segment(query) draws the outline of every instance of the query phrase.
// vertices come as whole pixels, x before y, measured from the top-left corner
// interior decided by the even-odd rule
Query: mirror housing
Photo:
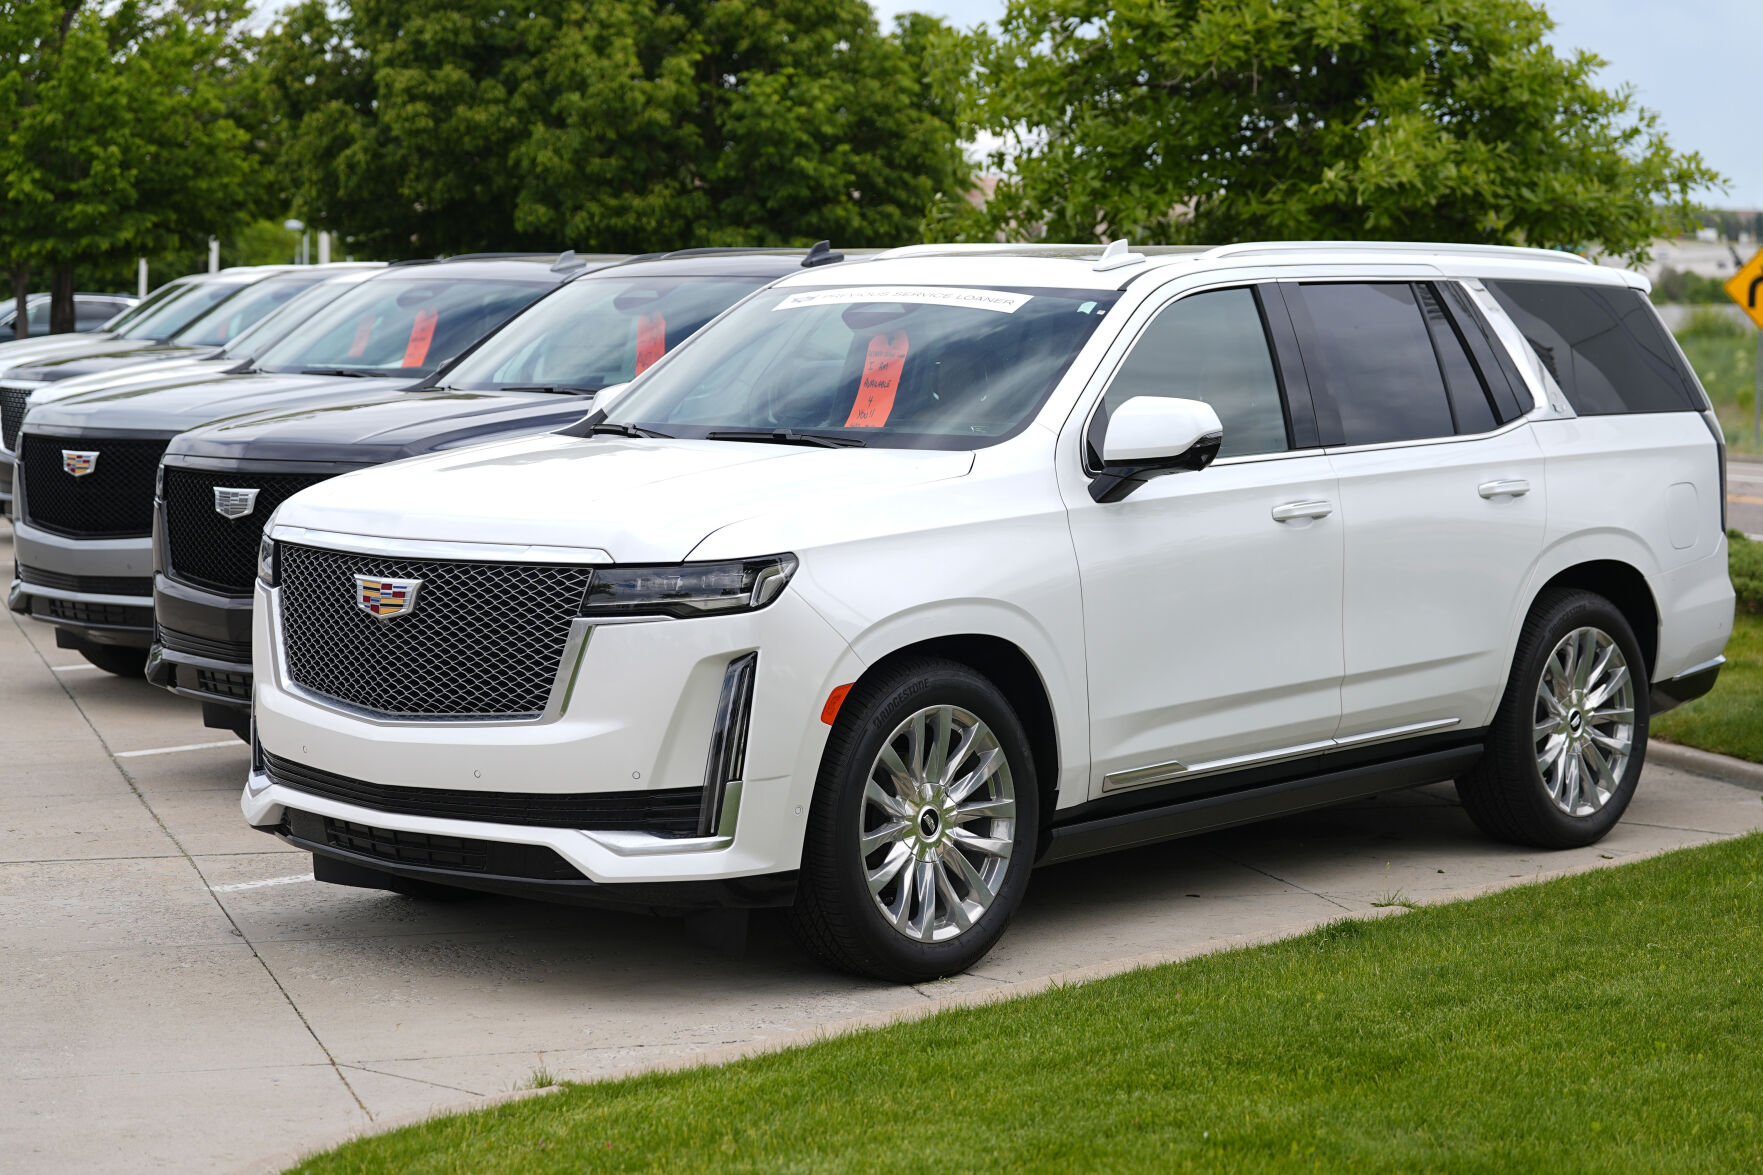
[[[1197,400],[1140,396],[1128,400],[1109,416],[1102,443],[1102,471],[1091,480],[1091,497],[1098,502],[1114,502],[1127,496],[1148,479],[1170,473],[1203,470],[1216,458],[1223,440],[1223,426],[1211,405]]]

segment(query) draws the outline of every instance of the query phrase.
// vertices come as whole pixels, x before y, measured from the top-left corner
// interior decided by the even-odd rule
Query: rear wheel
[[[90,663],[105,672],[124,677],[144,677],[148,654],[148,649],[122,646],[87,644],[80,647],[79,652]]]
[[[1649,714],[1647,675],[1638,643],[1624,616],[1609,601],[1585,590],[1556,591],[1538,601],[1522,632],[1507,689],[1489,733],[1487,754],[1456,786],[1466,810],[1484,831],[1503,840],[1549,848],[1577,847],[1597,842],[1615,825],[1631,800],[1644,762]]]
[[[855,689],[843,706],[825,753],[810,817],[792,923],[802,941],[823,960],[846,971],[897,982],[916,982],[956,973],[974,964],[994,946],[1026,889],[1038,828],[1038,790],[1029,744],[1021,723],[996,686],[966,666],[941,660],[916,659],[891,668]]]

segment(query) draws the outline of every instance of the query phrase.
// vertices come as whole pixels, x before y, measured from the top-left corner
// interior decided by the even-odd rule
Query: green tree
[[[346,235],[356,248],[388,257],[493,249],[561,247],[630,251],[718,244],[782,245],[827,237],[852,245],[915,241],[925,213],[940,196],[966,189],[969,169],[958,146],[956,98],[965,64],[953,50],[958,37],[932,17],[910,16],[884,35],[865,0],[543,0],[515,11],[489,0],[360,0],[336,15],[318,0],[285,13],[266,41],[262,62],[274,112],[283,181],[297,216]]]
[[[16,289],[27,288],[32,268],[50,274],[52,330],[72,330],[74,272],[120,268],[132,256],[185,248],[254,217],[265,195],[249,137],[228,112],[247,8],[243,0],[128,0],[104,7],[81,0],[0,0],[0,19],[7,55],[0,67],[0,146],[0,193],[9,216],[0,236]]]
[[[977,125],[1005,142],[995,161],[1008,172],[984,214],[964,225],[970,234],[1088,240],[1122,236],[1168,242],[1218,242],[1244,238],[1437,240],[1583,248],[1640,257],[1649,239],[1688,217],[1692,192],[1722,182],[1697,154],[1674,151],[1653,114],[1637,105],[1630,89],[1601,90],[1592,79],[1602,62],[1585,52],[1560,57],[1542,39],[1552,24],[1540,4],[1515,0],[1011,0],[998,34],[980,56]]]

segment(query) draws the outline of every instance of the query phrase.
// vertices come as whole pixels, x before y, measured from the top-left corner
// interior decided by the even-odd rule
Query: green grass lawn
[[[1760,452],[1753,439],[1753,410],[1756,356],[1756,330],[1724,320],[1703,317],[1694,319],[1677,337],[1716,409],[1732,451],[1753,454]]]
[[[1197,1171],[1722,1172],[1763,1170],[1763,837],[1752,837],[1372,922],[1342,922],[1276,945],[1219,954],[728,1065],[579,1087],[354,1142],[296,1168],[299,1172],[872,1171]]]
[[[1649,727],[1652,734],[1678,743],[1763,763],[1763,617],[1741,611],[1736,615],[1733,636],[1724,653],[1728,660],[1713,692],[1655,718]]]

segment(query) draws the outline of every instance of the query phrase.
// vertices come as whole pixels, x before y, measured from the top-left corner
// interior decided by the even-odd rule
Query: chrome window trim
[[[267,596],[273,676],[280,690],[313,706],[378,727],[390,729],[432,729],[440,725],[481,729],[552,725],[562,718],[573,695],[595,623],[583,617],[573,618],[548,695],[546,708],[536,716],[516,718],[494,717],[474,718],[456,714],[438,715],[432,718],[391,716],[310,690],[291,679],[284,654],[285,646],[280,587],[269,588],[260,584]]]
[[[1421,734],[1440,731],[1459,725],[1459,719],[1450,718],[1414,723],[1353,735],[1309,742],[1282,748],[1205,761],[1190,765],[1174,760],[1113,773],[1104,777],[1101,790],[1106,794],[1164,783],[1205,777],[1236,769],[1275,764],[1330,751],[1372,745]]]
[[[272,520],[268,529],[272,541],[371,556],[475,562],[525,562],[585,565],[605,565],[614,563],[609,553],[600,548],[481,543],[465,541],[391,538],[320,530],[278,523]]]
[[[1532,418],[1531,414],[1524,414],[1493,430],[1471,434],[1461,434],[1344,446],[1326,447],[1319,451],[1332,455],[1410,448],[1479,441],[1500,436],[1529,424]]]

